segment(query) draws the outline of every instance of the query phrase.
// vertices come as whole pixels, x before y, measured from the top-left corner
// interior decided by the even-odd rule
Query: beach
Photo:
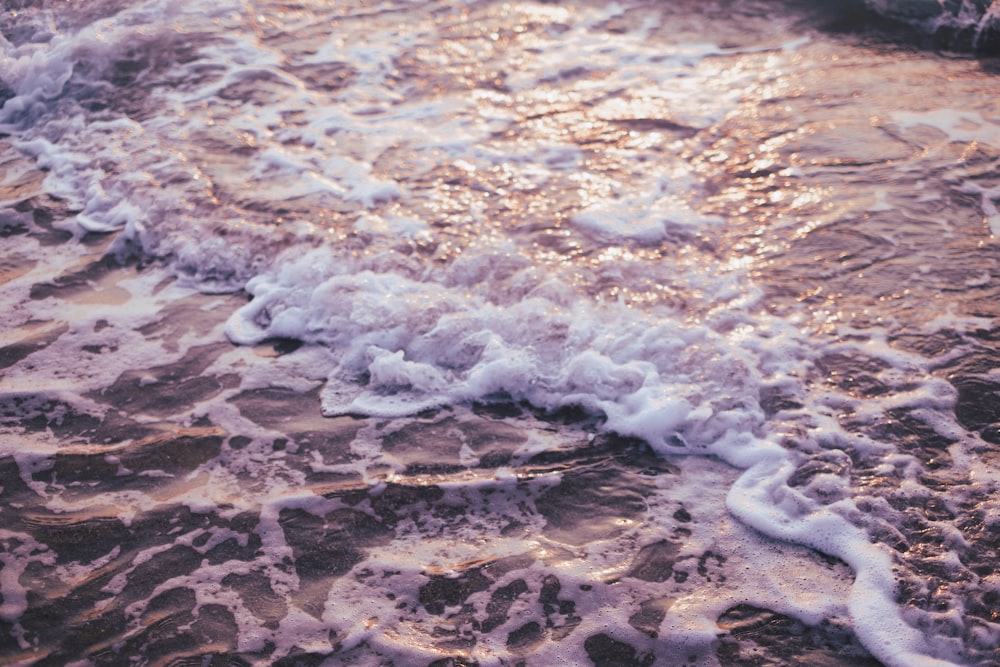
[[[804,3],[771,1],[607,3],[95,1],[5,5],[0,27],[0,302],[0,665],[272,665],[921,666],[995,665],[1000,644],[1000,395],[998,314],[1000,207],[1000,80],[987,17],[959,28],[957,14],[907,14],[895,3]]]

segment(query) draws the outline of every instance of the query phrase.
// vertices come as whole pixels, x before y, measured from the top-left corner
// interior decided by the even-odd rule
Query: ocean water
[[[871,3],[908,23],[891,24],[859,3],[763,0],[598,2],[153,0],[3,1],[0,36],[0,665],[265,665],[928,666],[1000,664],[1000,249],[1000,63],[988,57],[940,50],[911,27],[966,29],[965,44],[987,44],[982,3],[950,3],[947,23],[921,3]]]

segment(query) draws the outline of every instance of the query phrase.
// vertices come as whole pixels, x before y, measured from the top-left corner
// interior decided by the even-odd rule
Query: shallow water
[[[153,1],[5,5],[0,78],[3,82],[0,295],[7,313],[0,338],[0,653],[7,664],[500,665],[992,665],[1000,642],[998,471],[1000,435],[995,234],[1000,233],[1000,132],[995,61],[922,49],[854,7],[776,2],[471,3],[387,2],[277,3]]]

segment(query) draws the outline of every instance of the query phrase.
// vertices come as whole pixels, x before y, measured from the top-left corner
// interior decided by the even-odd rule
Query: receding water
[[[614,3],[94,1],[5,3],[0,25],[0,287],[0,665],[890,665],[995,665],[1000,644],[1000,312],[1000,110],[996,60],[933,50],[909,28],[893,27],[851,3],[632,1]]]

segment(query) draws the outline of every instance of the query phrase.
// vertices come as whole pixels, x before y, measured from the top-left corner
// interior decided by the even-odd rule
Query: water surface
[[[851,7],[748,0],[722,3],[218,2],[7,3],[0,27],[2,203],[0,449],[0,652],[10,664],[455,665],[990,665],[1000,643],[997,324],[1000,133],[995,62],[938,50]]]

